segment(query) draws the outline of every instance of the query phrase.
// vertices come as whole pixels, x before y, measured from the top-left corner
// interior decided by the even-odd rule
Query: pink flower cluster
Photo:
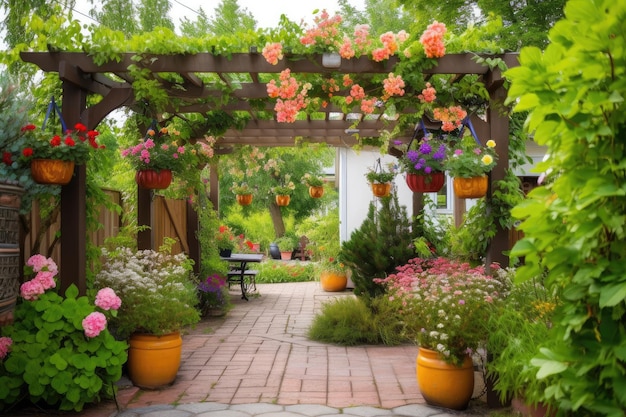
[[[266,61],[272,65],[277,65],[279,60],[283,59],[282,44],[278,43],[267,43],[263,49],[262,54]]]
[[[103,313],[99,312],[93,312],[83,319],[82,324],[86,337],[90,338],[97,337],[100,333],[100,332],[106,328],[107,320]]]
[[[310,83],[302,84],[298,82],[295,78],[291,76],[290,69],[286,69],[281,72],[279,77],[280,85],[276,84],[275,80],[271,80],[267,85],[267,90],[269,97],[278,98],[274,109],[277,114],[277,121],[291,123],[295,122],[298,112],[308,105],[308,100],[306,96],[311,87]]]
[[[7,355],[9,351],[9,349],[12,344],[12,339],[8,337],[0,337],[0,360],[5,358]]]
[[[408,34],[404,31],[400,31],[397,35],[392,32],[387,32],[381,35],[379,39],[383,45],[383,47],[372,50],[372,56],[373,60],[379,62],[385,59],[388,59],[396,53],[400,44],[404,42],[408,38]]]
[[[314,45],[319,42],[328,45],[334,43],[332,38],[336,38],[339,34],[339,26],[342,20],[341,16],[338,13],[331,17],[326,10],[323,10],[320,15],[315,16],[314,19],[316,26],[306,31],[304,36],[299,41],[304,45]]]
[[[443,40],[443,38],[447,30],[445,24],[435,21],[429,25],[420,38],[420,41],[424,48],[425,52],[427,58],[437,58],[445,56],[445,46]]]
[[[442,131],[450,132],[460,127],[461,127],[463,121],[467,116],[467,112],[459,106],[451,106],[447,108],[437,108],[433,109],[433,115],[435,119],[442,122]]]
[[[434,87],[432,87],[430,83],[426,83],[426,88],[423,89],[420,95],[418,95],[418,99],[423,102],[426,103],[431,103],[435,101],[436,97],[436,91]]]
[[[26,263],[27,266],[31,268],[33,273],[37,273],[34,278],[22,284],[20,288],[20,294],[25,300],[32,301],[37,300],[39,296],[49,289],[57,286],[54,278],[58,271],[57,264],[51,259],[39,254],[37,254],[30,257]]]
[[[86,337],[91,338],[96,337],[106,328],[107,322],[106,316],[100,312],[92,312],[83,319],[82,324],[84,331]],[[95,305],[105,311],[112,310],[118,310],[122,304],[122,300],[117,296],[113,289],[106,287],[99,290],[95,299]]]
[[[97,294],[95,300],[95,305],[100,308],[104,310],[118,310],[120,307],[122,302],[120,298],[116,294],[113,289],[107,287],[100,289]]]
[[[401,76],[401,75],[396,76],[392,73],[389,73],[387,78],[383,82],[384,89],[384,93],[382,98],[385,102],[388,99],[393,96],[403,96],[405,92],[404,88],[405,84]]]

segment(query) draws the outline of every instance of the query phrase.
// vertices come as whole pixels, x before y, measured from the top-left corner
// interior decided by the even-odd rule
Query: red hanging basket
[[[135,180],[139,187],[147,189],[166,189],[170,184],[172,180],[172,174],[171,170],[163,170],[157,171],[147,169],[149,170],[141,170],[136,172]]]
[[[443,172],[435,172],[430,174],[420,175],[412,173],[406,173],[406,182],[409,188],[414,192],[427,193],[434,192],[438,192],[443,187],[445,180],[445,176]]]

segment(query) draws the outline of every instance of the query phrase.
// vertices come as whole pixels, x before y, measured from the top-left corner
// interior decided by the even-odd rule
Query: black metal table
[[[259,271],[248,269],[248,263],[260,263],[263,258],[263,254],[254,254],[232,253],[230,257],[221,257],[222,260],[230,263],[234,268],[228,271],[228,283],[239,283],[240,285],[242,295],[242,299],[248,300],[247,294],[250,289],[256,290],[255,281],[255,277],[258,272]]]

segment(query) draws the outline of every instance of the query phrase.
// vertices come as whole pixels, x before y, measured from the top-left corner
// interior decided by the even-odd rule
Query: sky
[[[313,20],[313,11],[317,9],[321,10],[325,9],[332,15],[339,8],[336,0],[317,0],[313,2],[309,2],[294,0],[237,0],[241,9],[247,9],[257,21],[257,27],[277,27],[281,13],[286,15],[292,21],[299,22],[303,19],[310,25]],[[170,0],[172,4],[170,15],[175,25],[179,25],[181,19],[185,17],[192,21],[198,16],[197,12],[201,7],[210,18],[214,17],[214,11],[221,0]],[[86,1],[77,0],[75,10],[77,19],[89,23],[94,23],[80,15],[88,15],[89,7]],[[349,0],[350,4],[360,10],[365,10],[365,0]],[[302,5],[308,3],[311,5]]]

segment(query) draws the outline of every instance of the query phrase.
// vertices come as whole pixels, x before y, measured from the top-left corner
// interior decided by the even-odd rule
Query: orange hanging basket
[[[473,363],[470,356],[466,355],[463,364],[459,366],[447,363],[440,357],[438,352],[420,347],[416,361],[416,375],[420,391],[426,402],[431,405],[457,410],[461,410],[466,409],[472,396],[474,387],[474,376]]]
[[[136,172],[135,179],[139,187],[147,189],[164,189],[168,188],[171,183],[172,179],[172,174],[171,170],[166,170],[166,169],[158,171],[154,170],[147,169],[145,170],[141,170]]]
[[[236,197],[237,203],[243,206],[246,206],[251,204],[253,197],[253,195],[251,194],[237,194]]]
[[[390,195],[391,189],[391,183],[372,183],[371,185],[374,196],[379,197],[387,197]]]
[[[180,367],[182,347],[182,339],[179,332],[175,332],[169,334],[158,336],[147,334],[132,334],[129,341],[128,362],[128,368],[129,376],[134,385],[143,388],[153,389],[167,385],[174,381]]]
[[[276,195],[275,198],[276,204],[279,206],[288,206],[290,202],[290,195]]]
[[[324,189],[323,186],[310,186],[309,189],[309,195],[313,198],[320,198],[322,197],[324,193]]]
[[[425,193],[435,192],[439,192],[443,186],[445,181],[445,176],[443,172],[434,172],[430,174],[420,175],[413,173],[406,173],[406,182],[409,187],[413,192]]]
[[[344,291],[347,286],[347,277],[346,273],[340,273],[327,271],[320,274],[320,283],[321,287],[324,291],[331,292],[335,292]]]
[[[68,161],[49,159],[33,159],[31,162],[31,175],[34,181],[40,184],[57,185],[65,185],[69,183],[73,175],[75,163],[72,161]]]
[[[465,178],[455,177],[453,180],[453,187],[455,194],[458,198],[480,198],[486,195],[488,188],[488,177],[486,176],[481,176],[469,178]]]

